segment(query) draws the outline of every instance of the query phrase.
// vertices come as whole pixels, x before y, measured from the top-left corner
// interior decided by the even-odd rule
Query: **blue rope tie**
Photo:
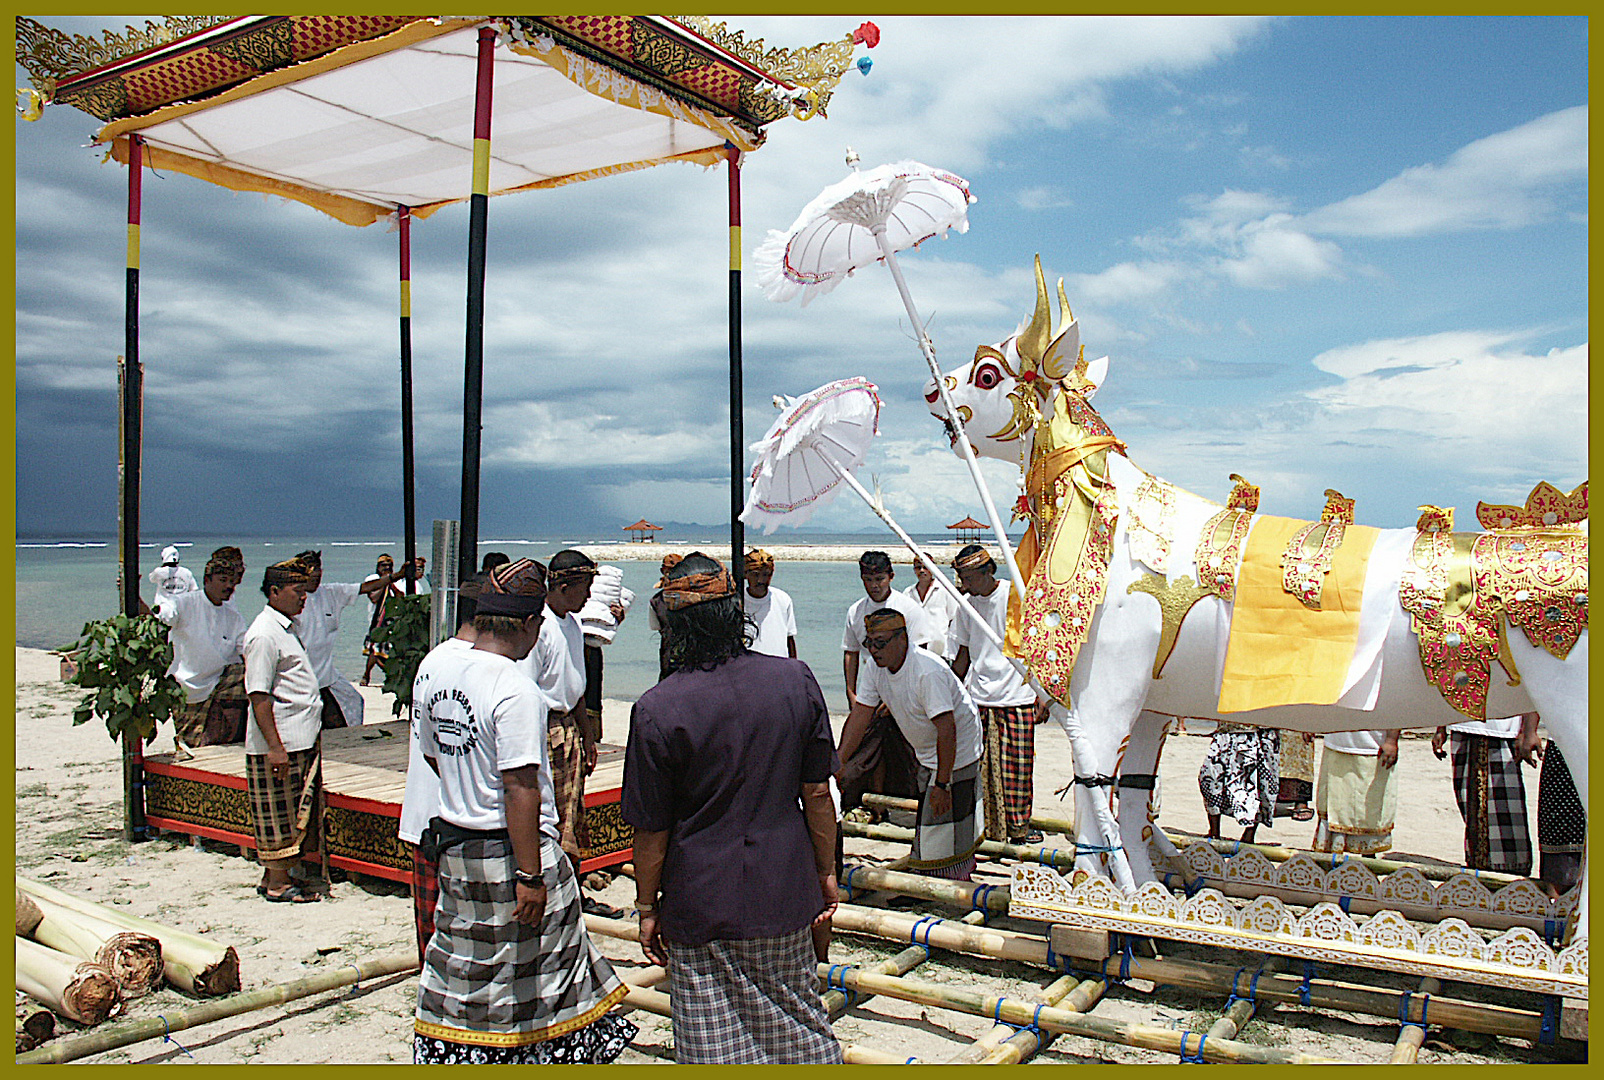
[[[976,885],[972,894],[972,910],[983,914],[987,914],[989,895],[999,887],[992,885]]]
[[[1187,898],[1193,897],[1206,886],[1207,880],[1206,876],[1201,874],[1191,882],[1183,884],[1183,889]]]
[[[1199,1034],[1199,1042],[1194,1053],[1190,1055],[1187,1054],[1187,1038],[1192,1032],[1183,1031],[1179,1056],[1180,1062],[1190,1064],[1206,1064],[1203,1054],[1207,1034]]]
[[[855,898],[855,891],[852,881],[854,875],[862,867],[858,863],[846,868],[842,883],[847,893],[847,898],[848,902],[853,902]]]
[[[1077,857],[1088,854],[1109,853],[1123,850],[1123,845],[1095,845],[1083,844],[1076,842],[1075,849]]]
[[[1545,995],[1539,1039],[1539,1045],[1546,1046],[1551,1046],[1555,1044],[1557,1036],[1559,1015],[1561,1002],[1559,996]]]
[[[1546,944],[1553,948],[1556,940],[1563,931],[1564,920],[1544,919],[1544,926],[1543,935]]]
[[[1348,895],[1339,896],[1338,905],[1345,915],[1349,912],[1352,897]]]
[[[1304,977],[1299,989],[1301,1004],[1308,1007],[1311,1003],[1310,990],[1310,982],[1315,976],[1315,962],[1305,960],[1303,963]]]
[[[1225,1003],[1225,1009],[1227,1010],[1233,1005],[1241,1000],[1237,993],[1240,976],[1246,971],[1246,967],[1239,967],[1233,975],[1231,986],[1231,991]]]
[[[931,955],[931,948],[929,942],[930,933],[942,920],[937,916],[925,915],[915,922],[910,932],[910,943],[914,945],[922,945],[925,951],[927,961]],[[924,941],[920,942],[917,937],[922,926],[925,930]]]
[[[1247,1000],[1256,1006],[1256,989],[1259,978],[1265,973],[1265,969],[1262,965],[1255,973],[1250,983],[1249,995]]]
[[[171,1037],[167,1018],[163,1013],[160,1018],[162,1018],[164,1029],[163,1041],[172,1043],[193,1060],[194,1056],[190,1051],[176,1040]]]
[[[1235,843],[1229,855],[1233,857],[1240,852],[1242,842],[1239,838]]]
[[[846,999],[846,1006],[850,1008],[856,1005],[861,996],[857,991],[847,986],[844,980],[844,976],[847,971],[852,969],[853,965],[847,964],[836,964],[831,966],[826,978],[826,985],[828,989],[839,990]]]
[[[994,1023],[1000,1026],[1008,1027],[1016,1032],[1023,1032],[1028,1031],[1034,1033],[1039,1039],[1043,1036],[1039,1026],[1039,1014],[1046,1004],[1037,1004],[1031,1020],[1028,1024],[1017,1024],[1001,1019],[1000,1014],[1004,999],[999,997],[994,1008]]]
[[[1421,1015],[1418,1021],[1407,1020],[1409,1004],[1413,996],[1413,992],[1406,992],[1400,1002],[1399,1019],[1400,1027],[1414,1026],[1419,1028],[1424,1035],[1427,1029],[1430,994],[1422,994],[1422,1000]]]

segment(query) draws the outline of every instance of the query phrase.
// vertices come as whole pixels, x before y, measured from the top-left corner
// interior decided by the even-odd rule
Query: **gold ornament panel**
[[[1587,520],[1588,512],[1587,481],[1583,482],[1568,494],[1543,480],[1536,485],[1523,506],[1478,502],[1476,514],[1479,522],[1487,530],[1527,527],[1540,529],[1569,524],[1578,524]]]
[[[1587,625],[1588,536],[1573,531],[1497,531],[1479,535],[1471,559],[1478,598],[1501,606],[1512,624],[1521,629],[1531,643],[1563,661]]]
[[[1177,496],[1177,488],[1148,474],[1139,485],[1130,503],[1127,535],[1131,557],[1160,574],[1167,573],[1173,535]]]
[[[1253,515],[1250,511],[1227,508],[1210,518],[1201,531],[1194,557],[1200,585],[1226,601],[1234,600],[1236,581],[1240,566],[1242,545],[1251,527]]]

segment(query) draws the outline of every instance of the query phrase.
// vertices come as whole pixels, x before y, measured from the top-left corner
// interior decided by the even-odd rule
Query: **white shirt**
[[[1480,735],[1503,739],[1514,739],[1520,734],[1522,717],[1518,715],[1501,718],[1489,717],[1482,721],[1467,721],[1448,726],[1448,730],[1455,733],[1471,735]]]
[[[323,583],[317,591],[308,593],[303,611],[293,619],[294,630],[306,649],[321,687],[328,687],[336,678],[333,654],[338,634],[340,613],[360,595],[360,585],[345,583]]]
[[[966,612],[960,608],[953,623],[952,640],[955,652],[960,647],[968,647],[970,663],[964,682],[976,703],[990,707],[1009,707],[1035,703],[1036,695],[1025,680],[1002,652]],[[999,581],[990,596],[981,596],[971,593],[967,597],[974,609],[1001,638],[1005,631],[1010,588]]]
[[[931,652],[944,658],[949,657],[947,646],[954,618],[959,610],[956,601],[940,586],[933,582],[924,598],[919,597],[917,583],[901,591],[905,595],[920,605],[930,623],[932,631],[938,635],[928,647]]]
[[[1377,756],[1382,741],[1387,733],[1385,729],[1384,730],[1362,731],[1325,733],[1322,737],[1324,746],[1333,751],[1360,756]]]
[[[547,746],[547,718],[551,703],[511,659],[476,647],[435,673],[418,727],[421,753],[436,760],[439,770],[439,817],[459,827],[480,830],[504,828],[507,824],[502,773],[532,764],[539,766],[540,832],[554,841],[559,840],[558,821]]]
[[[752,651],[782,657],[790,657],[788,639],[796,637],[797,629],[792,598],[784,591],[771,586],[762,598],[754,598],[744,585],[744,609],[756,625],[755,636],[751,647]]]
[[[164,565],[154,568],[147,577],[157,589],[158,594],[173,595],[197,590],[199,586],[190,570],[178,564]]]
[[[241,659],[241,644],[247,629],[246,621],[231,599],[215,605],[202,589],[190,592],[157,596],[154,611],[157,618],[169,627],[169,638],[174,650],[174,659],[167,672],[183,686],[189,703],[204,701],[214,692],[224,667]]]
[[[321,731],[322,702],[317,679],[304,646],[293,632],[291,619],[269,605],[253,620],[242,641],[245,664],[244,682],[247,693],[266,692],[272,695],[274,722],[285,751],[305,750],[314,746]],[[270,748],[257,723],[254,710],[248,710],[245,749],[247,755],[265,755]]]
[[[473,650],[473,643],[456,637],[451,637],[440,643],[423,658],[415,674],[409,718],[409,751],[405,790],[400,812],[398,835],[403,842],[417,844],[431,819],[439,813],[439,779],[424,757],[419,740],[423,709],[436,676],[455,672],[467,654]]]
[[[936,729],[929,719],[945,712],[953,712],[956,728],[954,770],[976,762],[981,757],[981,737],[978,713],[968,693],[948,665],[938,657],[919,649],[910,648],[901,669],[894,673],[870,660],[860,667],[856,696],[860,703],[872,707],[884,702],[913,749],[920,764],[934,773],[937,767],[936,746]]]
[[[939,637],[930,625],[919,602],[893,588],[884,602],[877,602],[866,596],[854,603],[848,612],[842,646],[844,651],[862,651],[862,639],[864,635],[864,619],[868,613],[885,608],[895,609],[905,616],[910,643],[929,649]],[[865,653],[860,666],[872,663],[872,659]]]
[[[536,645],[524,660],[518,662],[520,669],[538,685],[559,712],[570,712],[583,699],[586,683],[583,648],[583,628],[573,613],[559,617],[547,605]]]

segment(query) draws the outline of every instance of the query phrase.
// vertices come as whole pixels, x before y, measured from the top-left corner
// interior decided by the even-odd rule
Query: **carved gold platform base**
[[[1128,897],[1107,879],[1077,872],[1073,881],[1045,866],[1018,863],[1013,870],[1009,911],[1011,917],[1065,924],[1071,927],[1134,934],[1268,954],[1583,999],[1587,998],[1588,946],[1585,937],[1556,952],[1532,929],[1517,926],[1489,938],[1453,916],[1422,932],[1395,911],[1382,911],[1367,918],[1350,916],[1338,903],[1320,902],[1299,917],[1274,895],[1238,902],[1209,887],[1186,899],[1157,883],[1149,882]]]

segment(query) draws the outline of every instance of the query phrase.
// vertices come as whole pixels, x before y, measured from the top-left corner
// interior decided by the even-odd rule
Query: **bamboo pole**
[[[1061,834],[1073,838],[1075,834],[1075,825],[1072,818],[1056,818],[1033,814],[1029,819],[1030,826],[1045,833],[1049,832]],[[915,799],[897,797],[874,793],[865,793],[862,797],[863,804],[872,807],[913,811],[917,809],[918,803]]]
[[[852,889],[869,889],[912,896],[962,907],[1007,913],[1010,892],[1007,886],[969,884],[855,864],[846,868],[842,883]],[[982,899],[976,903],[977,892]]]
[[[1000,1043],[981,1053],[977,1063],[989,1065],[1021,1064],[1031,1057],[1046,1043],[1039,1032],[1028,1028],[1017,1030],[1009,1025],[999,1024],[988,1035],[1000,1036]],[[1059,1006],[1071,1012],[1086,1013],[1101,997],[1108,985],[1107,980],[1095,979],[1081,980],[1071,975],[1056,980],[1035,996],[1041,1004]],[[976,1059],[960,1055],[953,1060],[954,1064]],[[986,1041],[984,1036],[977,1046]]]
[[[40,1064],[68,1062],[229,1017],[296,1000],[363,981],[419,969],[416,953],[412,952],[360,961],[300,979],[204,1003],[191,1008],[168,1011],[105,1027],[72,1039],[64,1039],[16,1058],[18,1064]]]
[[[1022,845],[986,840],[979,845],[979,852],[998,860],[1007,859],[1036,862],[1062,869],[1073,869],[1076,858],[1074,844],[1064,848],[1051,848],[1039,845]],[[884,842],[911,843],[914,836],[914,830],[886,824],[867,825],[843,821],[842,826],[844,835]]]
[[[1085,1015],[1068,1010],[942,985],[918,982],[900,977],[849,969],[837,977],[855,989],[867,990],[890,997],[979,1016],[992,1016],[1022,1025],[1032,1024],[1041,1030],[1180,1055],[1189,1051],[1212,1061],[1275,1064],[1332,1064],[1338,1062],[1297,1051],[1263,1047],[1229,1040],[1204,1040],[1194,1033]],[[821,976],[829,971],[829,965],[818,965]],[[1198,1039],[1197,1045],[1189,1045],[1190,1039]]]
[[[843,1047],[844,1064],[879,1065],[901,1065],[918,1063],[914,1057],[901,1057],[873,1048],[856,1045]]]
[[[950,920],[927,925],[930,943],[955,952],[1020,962],[1057,971],[1071,963],[1078,974],[1093,976],[1121,976],[1142,979],[1198,991],[1229,992],[1243,968],[1198,961],[1111,957],[1102,960],[1056,956],[1057,963],[1050,964],[1046,939],[1009,930],[970,927]],[[1288,973],[1265,973],[1256,985],[1256,999],[1397,1018],[1409,991],[1373,989],[1324,979],[1310,979],[1305,998],[1303,978]],[[1538,1040],[1543,1027],[1540,1012],[1433,997],[1430,1004],[1431,1019],[1442,1026],[1508,1037]],[[833,922],[837,929],[904,941],[916,918],[902,913],[864,909],[842,904]],[[927,929],[920,928],[921,942]]]
[[[1418,992],[1422,997],[1421,1017],[1419,1022],[1405,1020],[1401,1025],[1399,1034],[1389,1060],[1389,1064],[1417,1064],[1419,1050],[1426,1036],[1426,1027],[1425,1022],[1427,1006],[1426,999],[1440,990],[1440,983],[1436,978],[1426,977],[1420,981]]]
[[[1206,1033],[1208,1038],[1234,1038],[1256,1011],[1256,986],[1252,978],[1245,972],[1233,978],[1231,993],[1232,999],[1225,1009],[1221,1017],[1214,1022]],[[1260,957],[1259,971],[1272,974],[1284,967],[1284,959],[1278,956]],[[1244,998],[1238,996],[1240,988],[1238,984],[1242,978],[1249,978],[1248,997]]]
[[[869,967],[865,970],[894,975],[905,975],[930,957],[930,949],[922,944],[911,945],[894,956]],[[837,989],[828,989],[820,997],[832,1021],[847,1010],[849,1003],[848,995]],[[968,925],[980,922],[984,917],[981,912],[971,912],[960,920]],[[849,1005],[861,1004],[873,995],[865,995],[851,1001]]]

